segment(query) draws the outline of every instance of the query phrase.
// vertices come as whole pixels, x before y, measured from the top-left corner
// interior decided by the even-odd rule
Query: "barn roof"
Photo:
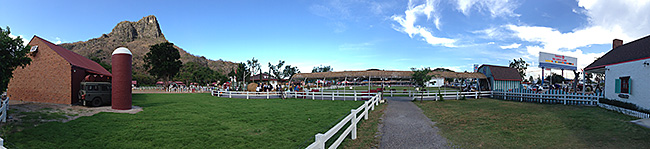
[[[56,45],[48,41],[37,36],[34,36],[30,42],[30,43],[35,40],[39,40],[44,42],[43,43],[62,57],[73,66],[79,67],[85,69],[89,72],[92,73],[108,76],[112,76],[110,72],[103,68],[102,66],[95,62],[83,56],[64,48]],[[41,46],[43,45],[38,45]]]
[[[388,78],[393,78],[410,79],[413,73],[412,71],[395,71],[373,70],[366,71],[350,71],[328,72],[306,73],[300,73],[296,74],[291,78],[293,79],[316,78],[316,79],[321,78],[319,79],[326,78],[343,78],[347,77],[352,78],[357,77]],[[435,71],[428,74],[437,76],[435,77],[452,78],[478,78],[483,79],[487,77],[481,73],[466,73],[452,72],[438,71]]]
[[[515,68],[505,67],[505,66],[485,65],[483,65],[479,67],[479,69],[482,67],[488,67],[494,79],[494,80],[507,81],[522,81],[521,75],[519,73]]]
[[[627,43],[612,49],[600,58],[595,61],[583,69],[586,71],[602,68],[606,66],[616,64],[637,60],[650,58],[650,35],[631,42]]]

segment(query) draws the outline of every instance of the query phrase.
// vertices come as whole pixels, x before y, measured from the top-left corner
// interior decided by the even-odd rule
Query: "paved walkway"
[[[436,124],[423,114],[421,109],[411,102],[411,97],[385,97],[388,103],[383,119],[382,136],[380,144],[380,148],[389,149],[416,148],[448,148],[446,139],[438,134],[438,128],[432,125]]]

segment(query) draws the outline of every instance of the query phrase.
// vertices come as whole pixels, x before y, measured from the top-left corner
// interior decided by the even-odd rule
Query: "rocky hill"
[[[149,46],[167,41],[161,30],[156,17],[152,15],[150,15],[136,22],[124,21],[117,24],[109,34],[104,34],[97,38],[91,39],[87,41],[83,41],[71,43],[64,43],[59,45],[86,57],[91,58],[95,57],[100,59],[105,63],[110,64],[111,60],[111,53],[118,47],[124,46],[131,50],[133,54],[133,71],[137,74],[147,74],[145,69],[143,67],[144,63],[143,58],[145,54],[149,52]],[[206,59],[204,56],[195,56],[176,46],[175,46],[179,51],[182,63],[195,62],[208,67],[221,73],[226,74],[236,67],[237,63],[227,61]]]

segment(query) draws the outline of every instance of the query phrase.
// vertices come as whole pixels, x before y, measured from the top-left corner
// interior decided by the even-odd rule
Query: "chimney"
[[[619,39],[615,39],[613,40],[612,49],[614,49],[622,45],[623,45],[623,41]]]

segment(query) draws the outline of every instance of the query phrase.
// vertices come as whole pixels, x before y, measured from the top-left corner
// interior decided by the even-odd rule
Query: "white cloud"
[[[416,35],[422,36],[423,40],[432,45],[440,45],[448,47],[455,47],[454,43],[456,40],[448,38],[435,37],[430,29],[426,27],[420,25],[416,25],[417,19],[418,17],[423,15],[427,17],[427,20],[433,19],[433,22],[438,30],[440,29],[440,17],[435,8],[436,0],[426,0],[426,3],[417,5],[414,4],[413,0],[409,0],[408,8],[405,12],[405,15],[393,15],[391,18],[400,24],[400,26],[392,26],[395,30],[406,33],[412,38]]]
[[[621,28],[623,33],[635,39],[648,35],[650,32],[650,11],[650,0],[614,0],[616,1],[608,0],[578,0],[578,5],[586,10],[583,12],[587,15],[592,26],[598,26],[607,29]]]
[[[54,43],[57,44],[61,44],[62,42],[60,38],[59,37],[55,37],[56,40],[58,40]]]
[[[571,10],[575,13],[587,15],[589,22],[585,27],[577,28],[570,32],[563,33],[554,28],[538,26],[532,26],[506,25],[502,27],[515,32],[512,34],[522,40],[539,44],[525,47],[525,57],[533,62],[533,68],[538,66],[537,57],[540,51],[576,57],[578,60],[578,69],[584,68],[595,60],[595,57],[599,57],[605,54],[605,52],[587,53],[578,48],[584,47],[588,47],[594,44],[611,44],[613,39],[617,38],[629,42],[650,34],[650,14],[650,6],[647,0],[642,1],[630,0],[613,1],[591,0],[578,0],[578,5],[584,9],[578,10]],[[532,75],[539,75],[542,69],[534,68],[529,71]],[[574,76],[568,72],[567,76]]]
[[[473,7],[479,11],[479,12],[483,11],[487,11],[493,17],[516,17],[521,15],[514,13],[514,10],[518,7],[515,3],[508,0],[456,0],[457,4],[457,10],[463,13],[464,15],[469,16],[471,11]]]
[[[24,38],[23,35],[18,35],[18,36],[10,34],[8,35],[10,38],[17,39],[15,38],[20,37],[22,39],[23,43],[24,46],[28,45],[29,41],[29,40]]]
[[[502,49],[515,49],[520,47],[521,45],[522,44],[514,43],[513,44],[504,46],[498,46]]]

